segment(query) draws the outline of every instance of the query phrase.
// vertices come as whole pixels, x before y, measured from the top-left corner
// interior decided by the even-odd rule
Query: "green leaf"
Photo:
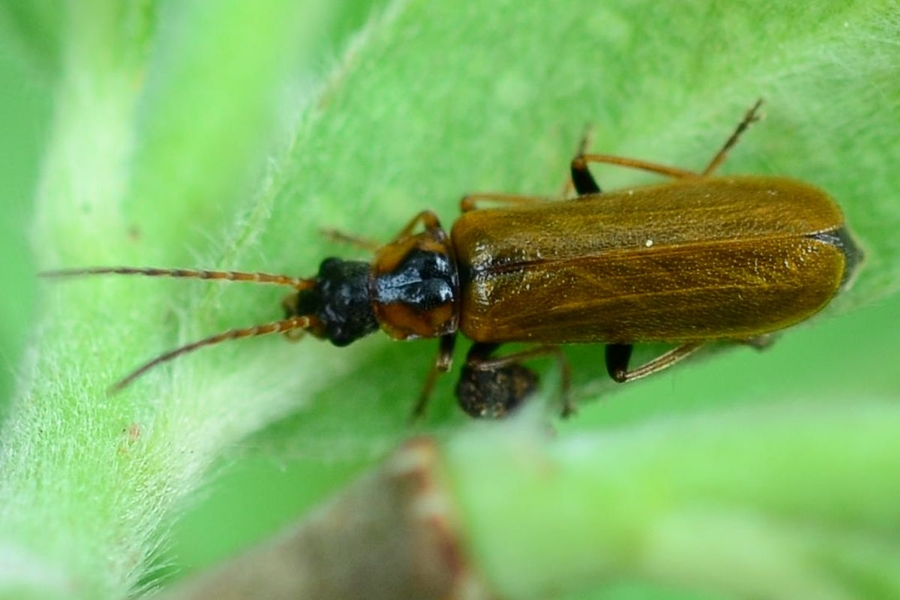
[[[322,7],[285,1],[261,7],[235,1],[170,3],[155,12],[138,5],[126,17],[99,2],[93,12],[67,14],[66,64],[37,210],[38,261],[47,267],[120,263],[264,270],[309,277],[325,255],[365,256],[329,241],[317,232],[322,226],[387,241],[419,210],[434,208],[449,227],[462,194],[476,190],[555,195],[586,123],[594,123],[596,150],[698,169],[707,162],[755,98],[765,96],[767,119],[749,131],[722,170],[787,175],[817,183],[839,200],[868,257],[854,289],[832,303],[831,315],[890,296],[900,285],[900,215],[890,169],[898,158],[898,4],[889,0],[786,5],[769,1],[737,3],[571,2],[563,5],[492,0],[467,6],[423,1],[394,2],[363,29],[320,82],[296,64],[330,33],[317,16]],[[121,395],[108,399],[102,391],[131,368],[171,347],[228,328],[278,319],[278,290],[197,282],[98,278],[50,285],[35,336],[37,351],[26,385],[5,424],[0,449],[0,513],[6,543],[29,549],[94,598],[121,594],[134,582],[176,503],[197,487],[210,461],[253,432],[250,444],[293,455],[348,459],[379,456],[408,434],[407,416],[436,349],[434,343],[392,344],[374,337],[342,350],[309,339],[296,346],[272,338],[230,343],[195,353],[149,374]],[[597,347],[571,352],[582,407],[599,396]],[[439,384],[425,426],[446,433],[465,421],[450,401],[453,374]],[[597,175],[606,189],[646,179],[639,174],[603,169]],[[546,383],[544,402],[553,397],[552,383]]]
[[[887,475],[900,469],[900,412],[896,405],[856,399],[856,403],[823,407],[801,404],[733,411],[729,414],[669,419],[546,442],[522,420],[517,427],[475,429],[448,444],[448,470],[478,569],[502,598],[555,598],[569,592],[615,588],[623,578],[636,578],[666,587],[738,598],[790,599],[795,598],[894,598],[900,594],[900,510],[894,500],[900,495],[900,479]]]
[[[890,233],[900,220],[889,166],[897,155],[898,105],[876,99],[899,97],[898,66],[891,30],[897,25],[897,3],[829,3],[786,7],[767,2],[675,5],[570,3],[565,10],[535,6],[513,8],[503,2],[466,11],[412,1],[371,25],[324,97],[322,110],[306,120],[273,201],[271,219],[259,237],[271,270],[310,275],[322,256],[357,253],[322,240],[316,229],[328,226],[376,240],[388,240],[418,210],[434,208],[448,225],[456,215],[458,198],[473,190],[555,195],[565,180],[569,161],[586,123],[593,123],[596,150],[691,168],[704,167],[757,96],[766,98],[765,119],[753,127],[731,154],[722,171],[787,175],[819,184],[839,201],[868,258],[853,289],[835,300],[826,313],[831,316],[894,294],[900,281],[900,245]],[[314,406],[254,440],[299,456],[379,453],[406,432],[406,419],[436,348],[420,342],[418,351],[377,340],[367,340],[348,350],[316,346],[314,363],[305,349],[296,350],[308,360],[272,358],[266,370],[271,378],[291,377],[297,396]],[[614,386],[600,372],[597,347],[569,348],[582,406]],[[450,400],[455,373],[440,385],[430,408],[430,424],[464,421]],[[653,178],[627,170],[597,169],[599,181],[608,189]],[[282,376],[276,370],[281,360],[292,360]],[[544,386],[551,403],[556,389]]]
[[[58,0],[6,0],[0,4],[0,27],[5,33],[4,38],[7,46],[14,46],[23,62],[29,65],[36,74],[49,81],[54,81],[59,74],[62,59],[61,46],[63,14],[63,3]]]
[[[167,248],[166,260],[184,253],[166,240],[181,222],[195,236],[199,231],[179,209],[187,192],[197,208],[230,183],[245,181],[263,166],[275,129],[278,102],[317,37],[306,32],[322,24],[322,7],[287,0],[268,4],[265,11],[240,2],[186,2],[169,4],[157,24],[138,2],[125,11],[118,3],[96,3],[66,14],[66,72],[59,85],[52,136],[38,195],[36,219],[40,265],[131,262],[152,254],[147,248]],[[123,597],[142,575],[142,567],[156,548],[174,505],[199,485],[204,470],[223,447],[246,431],[240,418],[203,432],[203,418],[171,391],[107,397],[105,387],[133,363],[135,352],[122,352],[122,343],[143,348],[169,333],[164,316],[172,307],[165,299],[166,287],[147,295],[138,286],[98,280],[48,288],[36,337],[36,348],[24,370],[30,378],[9,410],[0,443],[0,519],[4,551],[11,562],[29,567],[8,571],[0,579],[0,596],[9,597],[65,595],[89,598]],[[214,149],[221,164],[204,172],[199,186],[192,165]],[[240,48],[240,59],[214,69],[211,60],[223,61],[234,48]],[[165,123],[177,119],[183,127],[173,139]],[[162,203],[161,184],[166,182],[176,195]],[[154,31],[152,53],[144,45]],[[141,209],[152,215],[142,220]]]

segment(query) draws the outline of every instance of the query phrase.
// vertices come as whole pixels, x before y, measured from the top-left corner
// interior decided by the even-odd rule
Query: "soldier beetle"
[[[696,172],[639,160],[585,152],[584,143],[571,164],[571,183],[578,196],[568,201],[504,194],[476,194],[462,198],[461,214],[448,234],[433,211],[424,211],[413,217],[392,241],[383,246],[343,234],[333,236],[374,250],[371,262],[326,258],[312,279],[261,273],[119,267],[88,268],[45,272],[48,277],[114,274],[240,281],[280,285],[293,289],[283,303],[286,318],[266,324],[223,332],[169,351],[142,365],[114,385],[118,390],[155,366],[199,348],[228,340],[272,334],[306,332],[342,347],[380,329],[393,339],[439,338],[439,350],[413,414],[422,414],[438,374],[449,370],[458,333],[473,340],[456,391],[462,409],[476,417],[500,417],[514,409],[537,386],[537,376],[521,363],[542,356],[554,356],[562,369],[563,414],[570,414],[569,367],[561,346],[576,343],[603,343],[608,374],[617,382],[632,381],[668,368],[714,340],[756,343],[819,312],[851,279],[863,256],[847,230],[840,207],[826,192],[797,180],[772,176],[717,176],[713,175],[746,128],[757,119],[761,100],[750,109],[731,136],[702,171]],[[603,193],[587,167],[594,162],[645,170],[672,178],[671,182]],[[628,365],[634,343],[665,342],[676,346],[637,368]],[[503,356],[494,355],[499,346],[514,341],[534,346]]]

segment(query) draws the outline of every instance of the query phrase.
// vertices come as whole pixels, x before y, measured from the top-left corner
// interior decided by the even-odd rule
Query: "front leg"
[[[438,353],[426,377],[426,380],[412,413],[410,420],[414,422],[423,416],[426,407],[431,395],[438,376],[449,371],[452,365],[453,354],[456,338],[456,333],[452,333],[441,336],[440,340]]]

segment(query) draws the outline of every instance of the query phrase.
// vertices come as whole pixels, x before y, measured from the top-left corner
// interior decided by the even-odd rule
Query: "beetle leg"
[[[550,355],[556,359],[561,373],[562,416],[566,417],[575,412],[570,398],[571,370],[567,359],[560,346],[541,346],[500,357],[490,357],[499,344],[476,343],[469,351],[456,391],[460,406],[469,414],[476,417],[501,417],[518,407],[524,399],[536,388],[538,379],[536,373],[520,364],[524,361]]]
[[[580,164],[576,165],[576,159],[586,154],[593,138],[593,126],[589,123],[585,128],[579,143],[574,157],[570,165],[570,175],[567,179],[564,185],[560,195],[564,199],[569,199],[570,192],[575,189],[578,195],[591,194],[600,194],[602,191],[585,164]]]
[[[325,228],[321,228],[319,232],[333,242],[349,244],[370,251],[374,253],[383,245],[373,240],[352,235],[336,229]]]
[[[440,222],[436,214],[433,211],[427,210],[419,213],[412,218],[401,230],[395,237],[394,240],[398,240],[404,238],[409,237],[414,229],[421,223],[426,231],[432,232],[437,231],[442,231]],[[320,229],[321,233],[333,241],[348,243],[367,250],[377,254],[383,248],[383,244],[372,240],[351,235],[335,229]]]
[[[589,130],[584,136],[577,152],[571,163],[570,169],[571,173],[571,182],[580,196],[587,195],[600,194],[602,190],[588,169],[588,163],[604,163],[644,170],[676,178],[694,177],[700,175],[690,171],[637,159],[632,159],[610,155],[592,154],[587,152],[589,140]]]
[[[710,176],[725,160],[729,151],[736,145],[742,135],[752,123],[759,120],[759,109],[763,101],[760,97],[748,111],[725,143],[701,172],[696,172],[642,160],[601,154],[582,154],[573,161],[573,179],[576,166],[586,169],[586,163],[601,163],[610,164],[652,172],[678,179]]]
[[[606,365],[610,377],[617,382],[622,383],[642,378],[665,369],[686,358],[704,346],[702,342],[689,342],[676,347],[666,352],[652,360],[634,369],[629,370],[628,365],[633,347],[631,344],[610,344],[606,346]]]
[[[573,160],[573,173],[576,168],[587,170],[587,163],[598,163],[611,164],[631,168],[647,171],[667,176],[678,179],[685,178],[700,177],[702,174],[692,171],[637,159],[601,154],[584,154],[577,157]]]
[[[581,164],[578,168],[578,173],[574,172],[576,168],[575,162],[578,158],[584,155],[592,137],[593,128],[589,124],[585,129],[576,151],[576,157],[571,164],[571,176],[567,178],[559,195],[564,200],[568,198],[570,190],[574,187],[579,195],[588,194],[597,194],[601,192],[599,187],[588,170],[585,164]],[[523,196],[514,194],[494,193],[478,193],[464,196],[460,203],[460,212],[468,212],[479,209],[479,204],[486,201],[508,206],[524,206],[542,202],[553,201],[557,198],[537,196]]]
[[[602,190],[591,173],[583,157],[588,156],[587,150],[590,143],[592,130],[589,126],[583,135],[578,147],[576,154],[570,164],[570,183],[576,190],[579,196],[601,194]]]
[[[580,152],[572,161],[570,166],[571,178],[571,183],[575,188],[579,196],[594,194],[594,195],[603,193],[587,166],[587,162],[584,160],[585,156],[590,156]]]
[[[758,111],[763,102],[763,98],[759,98],[754,105],[750,108],[729,138],[722,147],[712,159],[702,173],[702,176],[709,176],[723,163],[727,156],[728,151],[735,146],[741,136],[751,124],[759,120],[760,118]]]
[[[429,371],[424,385],[411,415],[411,421],[415,421],[423,415],[426,407],[429,400],[438,376],[449,371],[452,365],[453,352],[456,338],[455,332],[441,336],[438,353],[436,358]]]
[[[486,201],[495,203],[499,205],[514,206],[524,206],[553,200],[549,198],[538,196],[525,196],[513,194],[497,193],[475,193],[463,197],[460,202],[460,212],[468,212],[479,209],[479,204]]]
[[[626,379],[626,374],[628,370],[628,364],[630,360],[633,349],[633,345],[629,344],[608,344],[605,348],[605,358],[606,366],[609,376],[614,380],[618,382],[624,382]]]
[[[441,230],[440,222],[437,216],[433,211],[425,210],[414,216],[410,221],[398,234],[394,239],[399,239],[409,236],[418,224],[421,223],[426,231],[434,231]]]

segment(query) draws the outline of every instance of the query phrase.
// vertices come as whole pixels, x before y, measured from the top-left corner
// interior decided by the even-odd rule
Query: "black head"
[[[375,331],[379,328],[371,306],[369,295],[369,285],[370,267],[368,263],[359,261],[346,261],[335,258],[327,258],[321,264],[313,288],[299,291],[286,305],[288,316],[309,316],[313,319],[308,330],[318,337],[329,340],[336,346],[345,346]]]

